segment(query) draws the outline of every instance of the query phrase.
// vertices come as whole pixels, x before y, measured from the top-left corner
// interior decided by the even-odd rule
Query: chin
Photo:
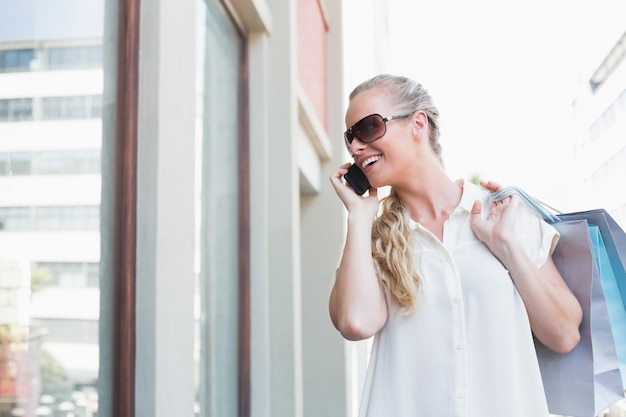
[[[373,182],[370,182],[371,187],[372,187],[376,188],[380,190],[382,188],[391,186],[389,184],[376,181]]]

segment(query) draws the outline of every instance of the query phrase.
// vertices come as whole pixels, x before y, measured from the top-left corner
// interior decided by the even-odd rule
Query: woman
[[[443,168],[439,140],[439,114],[431,98],[421,85],[404,77],[381,74],[359,85],[351,94],[346,116],[346,143],[355,163],[363,170],[371,185],[367,196],[358,196],[342,178],[351,164],[344,164],[329,178],[348,212],[346,242],[329,301],[330,318],[346,340],[362,340],[375,335],[359,416],[375,417],[492,416],[546,417],[548,412],[532,336],[557,352],[570,352],[578,342],[582,310],[553,264],[551,257],[559,233],[513,197],[491,204],[487,192],[468,182],[450,180]],[[391,193],[378,204],[377,188],[390,185]],[[496,183],[480,183],[488,192],[499,189]]]

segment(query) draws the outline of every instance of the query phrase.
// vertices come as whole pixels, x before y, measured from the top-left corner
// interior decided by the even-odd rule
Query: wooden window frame
[[[137,171],[138,141],[137,129],[138,121],[139,59],[140,0],[118,0],[117,57],[115,181],[113,278],[114,297],[113,344],[112,415],[120,417],[134,417],[135,411],[136,287]],[[242,121],[239,142],[239,153],[241,165],[239,184],[241,200],[239,206],[239,221],[240,263],[239,278],[238,383],[238,416],[247,417],[251,416],[250,365],[250,218],[249,139],[249,101],[248,44],[246,36],[242,30],[240,85],[240,104]]]
[[[138,112],[140,0],[118,0],[116,116],[115,183],[114,229],[113,276],[113,312],[113,352],[112,415],[120,417],[133,417],[135,412],[135,344],[136,339],[135,326],[136,263],[137,193],[137,160],[138,138],[137,134]]]

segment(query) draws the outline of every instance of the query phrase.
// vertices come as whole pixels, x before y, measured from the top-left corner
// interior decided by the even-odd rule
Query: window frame
[[[115,166],[114,195],[115,193],[113,244],[113,339],[112,344],[114,364],[111,385],[111,415],[123,417],[133,417],[135,412],[135,356],[136,340],[135,317],[136,277],[137,180],[138,118],[140,0],[118,0],[117,57],[115,156]]]
[[[140,0],[118,0],[116,103],[114,204],[113,221],[113,301],[113,334],[112,347],[113,365],[111,385],[111,415],[122,417],[131,417],[135,415],[136,404],[135,395],[136,309],[137,191],[138,129]],[[240,167],[241,173],[238,186],[240,191],[239,222],[240,260],[238,306],[239,311],[238,350],[238,407],[240,416],[247,417],[251,415],[250,369],[250,208],[249,102],[248,41],[247,35],[238,24],[242,37],[240,83],[241,128],[239,142]],[[238,22],[237,16],[233,15],[233,19]]]

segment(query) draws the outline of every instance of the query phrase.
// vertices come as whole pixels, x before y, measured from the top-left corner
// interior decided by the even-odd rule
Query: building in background
[[[623,180],[626,176],[626,31],[613,44],[608,46],[607,51],[600,62],[592,63],[593,72],[586,75],[574,103],[574,108],[579,124],[580,136],[574,148],[574,155],[577,177],[574,182],[575,196],[582,204],[591,208],[603,207],[609,211],[622,228],[626,228],[626,193],[624,193]]]
[[[102,65],[103,1],[69,5],[65,2],[27,2],[1,2],[0,32],[0,357],[0,410],[8,415],[44,415],[48,412],[72,412],[82,416],[92,415],[97,409],[99,285],[100,236],[99,232]]]

